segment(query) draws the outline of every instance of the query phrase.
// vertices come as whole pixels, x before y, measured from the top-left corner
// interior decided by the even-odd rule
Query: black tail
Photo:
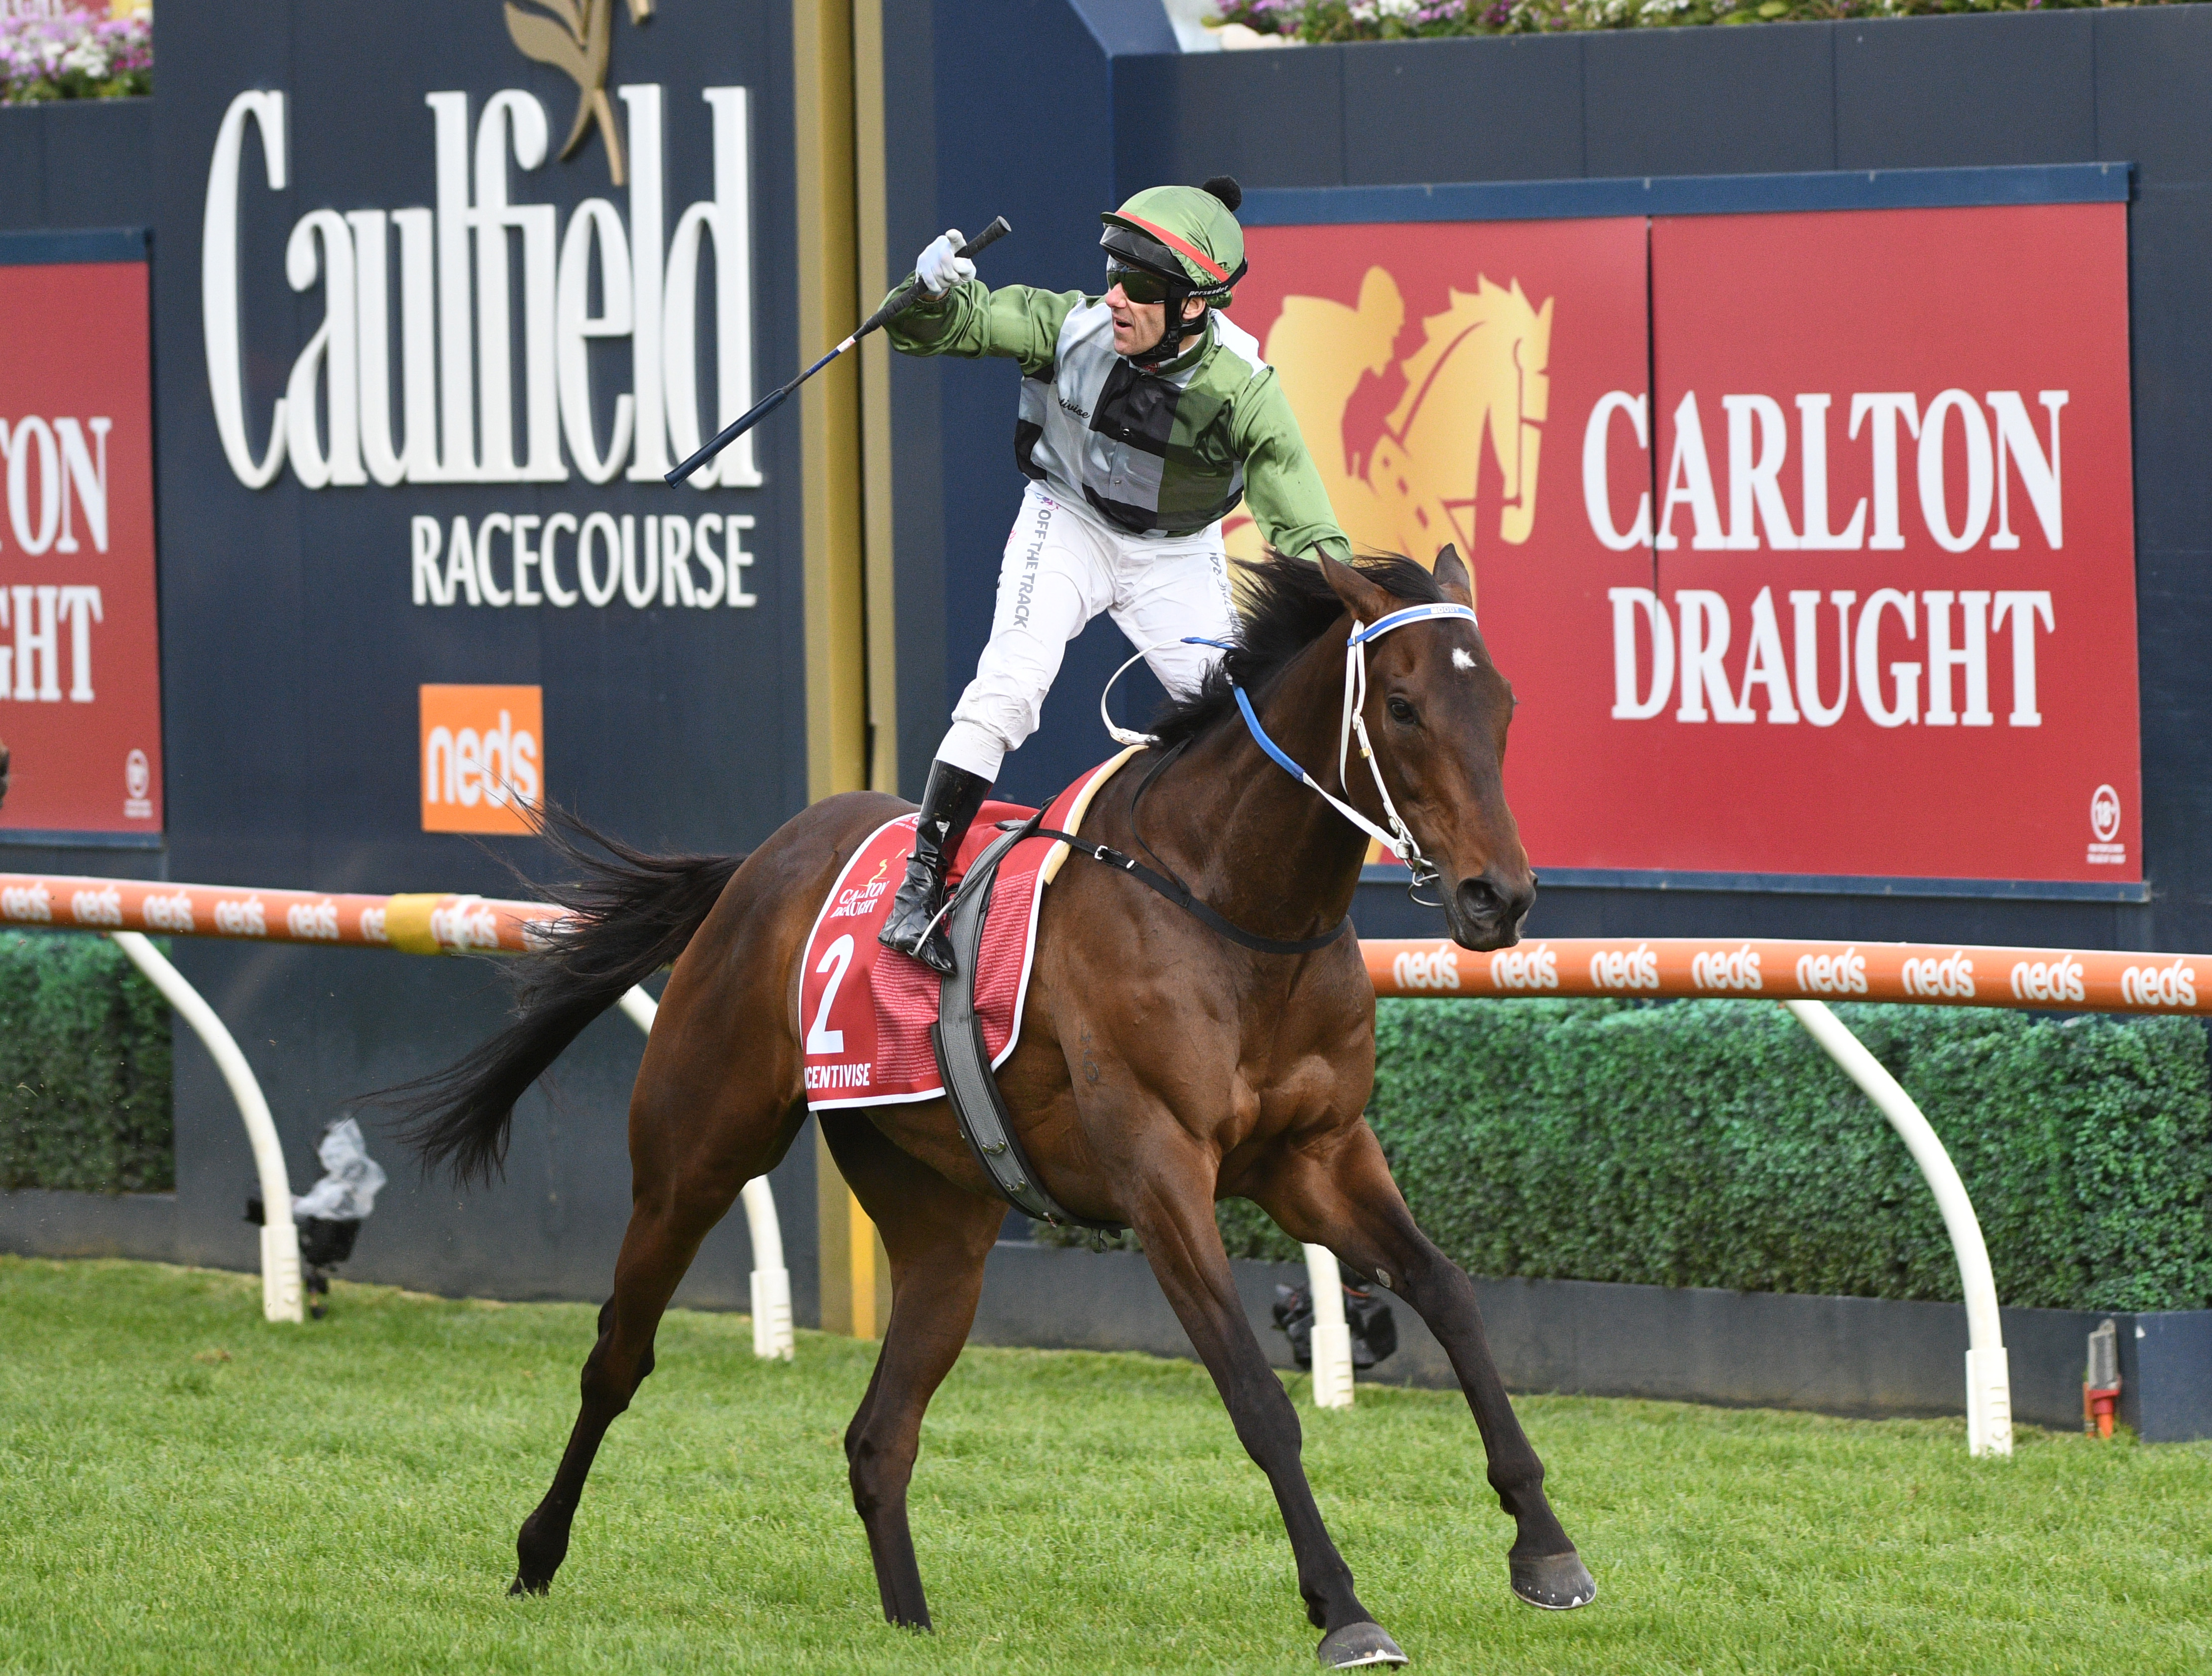
[[[541,835],[580,876],[574,883],[538,892],[569,911],[544,939],[541,950],[511,962],[517,1017],[507,1027],[447,1068],[374,1096],[398,1108],[399,1137],[419,1151],[427,1171],[447,1167],[457,1184],[494,1178],[501,1169],[515,1102],[586,1026],[639,981],[676,960],[705,919],[744,858],[647,854],[598,833],[566,811],[552,811],[540,822]]]

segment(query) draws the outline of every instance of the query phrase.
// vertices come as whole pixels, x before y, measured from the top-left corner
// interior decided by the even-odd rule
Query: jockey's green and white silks
[[[1116,529],[1135,536],[1195,535],[1246,501],[1262,533],[1277,550],[1300,556],[1321,546],[1344,558],[1350,551],[1277,380],[1249,334],[1212,310],[1194,347],[1155,370],[1140,370],[1114,351],[1110,313],[1100,298],[1014,286],[992,289],[973,280],[915,303],[887,327],[893,346],[906,353],[1013,358],[1024,371],[1016,431],[1017,465],[1056,498],[1084,506]]]

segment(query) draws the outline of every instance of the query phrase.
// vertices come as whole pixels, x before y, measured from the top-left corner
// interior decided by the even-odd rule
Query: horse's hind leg
[[[611,1422],[624,1411],[640,1383],[653,1369],[653,1339],[665,1309],[704,1238],[732,1203],[742,1183],[723,1179],[709,1183],[666,1182],[637,1196],[617,1266],[613,1294],[599,1311],[599,1335],[582,1369],[580,1409],[551,1486],[521,1527],[517,1539],[518,1570],[510,1594],[544,1594],[566,1553],[572,1521],[597,1450]]]
[[[1510,1586],[1528,1604],[1558,1610],[1580,1606],[1595,1598],[1595,1586],[1543,1492],[1544,1467],[1517,1420],[1488,1346],[1472,1283],[1419,1229],[1405,1204],[1372,1133],[1363,1121],[1350,1127],[1326,1154],[1292,1152],[1251,1188],[1251,1195],[1294,1239],[1325,1246],[1363,1275],[1375,1278],[1413,1307],[1449,1354],[1485,1444],[1490,1484],[1516,1526],[1516,1539],[1508,1552]]]
[[[925,1409],[964,1345],[980,1295],[985,1260],[1006,1214],[1004,1204],[958,1189],[893,1145],[862,1118],[831,1116],[823,1120],[823,1132],[842,1172],[882,1234],[892,1269],[893,1303],[888,1327],[868,1389],[845,1437],[854,1502],[866,1532],[884,1617],[893,1624],[927,1630],[931,1624],[908,1523],[907,1497]]]
[[[572,1522],[597,1448],[653,1364],[653,1340],[661,1315],[706,1236],[726,1214],[746,1181],[774,1165],[805,1117],[804,1105],[784,1108],[763,1083],[699,1053],[675,1030],[659,1032],[684,1018],[672,986],[632,1102],[633,1211],[617,1265],[613,1294],[600,1312],[599,1339],[584,1363],[580,1412],[551,1486],[517,1535],[518,1570],[511,1594],[544,1594],[565,1556]],[[721,1086],[702,1084],[702,1073],[720,1076]]]

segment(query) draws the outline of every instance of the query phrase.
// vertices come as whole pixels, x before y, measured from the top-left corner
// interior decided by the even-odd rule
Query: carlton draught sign
[[[40,241],[0,240],[0,736],[14,755],[12,785],[0,828],[21,833],[159,835],[162,826],[161,738],[155,600],[146,264],[141,260],[9,263],[10,252],[37,256]]]
[[[2090,881],[2141,879],[2124,206],[2099,203],[1259,230],[1237,313],[1266,343],[1354,540],[1428,556],[1446,540],[1474,556],[1485,631],[1518,694],[1508,787],[1538,865],[1616,870]]]

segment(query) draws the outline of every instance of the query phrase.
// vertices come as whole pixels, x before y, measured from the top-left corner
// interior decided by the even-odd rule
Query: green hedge
[[[1905,1148],[1870,1103],[1779,1006],[1749,1002],[1416,1001],[1382,1002],[1372,1122],[1416,1218],[1444,1250],[1474,1273],[1915,1299],[1958,1299],[1956,1264],[1931,1195]],[[2212,1092],[2204,1026],[2192,1019],[2089,1016],[2062,1020],[2001,1011],[1857,1005],[1836,1010],[1918,1102],[1957,1164],[1983,1228],[2005,1304],[2124,1309],[2196,1309],[2212,1305]],[[1221,1220],[1237,1254],[1294,1258],[1297,1249],[1252,1205],[1231,1200]]]
[[[167,1191],[173,1187],[170,1018],[167,1005],[106,938],[0,933],[0,1189],[40,1187],[109,1193]]]

